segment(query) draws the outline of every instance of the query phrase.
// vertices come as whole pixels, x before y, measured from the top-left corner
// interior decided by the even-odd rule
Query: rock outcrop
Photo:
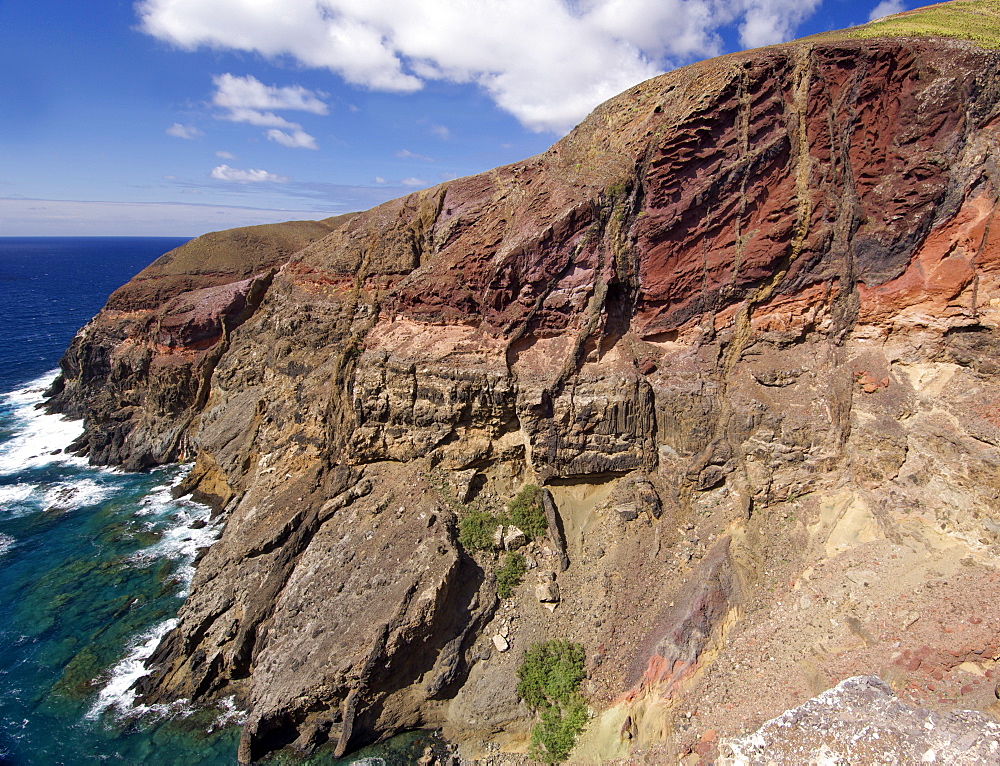
[[[239,752],[244,762],[287,744],[306,751],[328,742],[340,753],[404,728],[435,725],[473,754],[486,743],[523,750],[531,721],[516,698],[514,670],[525,647],[546,637],[571,637],[587,646],[590,700],[600,714],[581,744],[581,758],[600,760],[655,747],[677,758],[696,751],[700,723],[726,736],[744,733],[848,676],[886,672],[911,703],[987,708],[986,680],[999,673],[1000,591],[1000,190],[1000,54],[973,40],[832,35],[703,62],[650,80],[607,102],[551,150],[523,162],[438,186],[343,219],[273,228],[280,245],[231,234],[220,262],[170,253],[117,292],[67,351],[50,406],[86,420],[78,448],[97,462],[136,468],[173,460],[195,461],[185,486],[226,516],[224,536],[202,557],[178,626],[161,643],[140,691],[148,701],[233,696],[249,713]],[[523,550],[549,584],[540,605],[533,573],[511,599],[498,601],[491,555],[466,553],[457,542],[457,517],[467,504],[495,512],[527,481],[543,485],[552,534]],[[959,584],[965,589],[954,604],[935,597]],[[979,4],[958,2],[953,13],[978,13]]]
[[[899,702],[889,687],[877,677],[855,677],[843,681],[831,690],[767,723],[750,736],[725,743],[722,748],[730,753],[721,759],[723,766],[741,766],[756,763],[938,763],[968,766],[1000,762],[1000,724],[980,714],[969,711],[943,715]]]

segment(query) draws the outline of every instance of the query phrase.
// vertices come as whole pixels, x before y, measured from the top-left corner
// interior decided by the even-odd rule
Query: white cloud
[[[900,0],[882,0],[872,11],[869,17],[869,21],[874,21],[887,16],[897,14],[907,10],[906,5]]]
[[[720,27],[738,23],[742,43],[750,47],[792,38],[798,25],[814,12],[821,0],[481,0],[457,3],[452,0],[243,0],[139,0],[137,7],[145,32],[189,50],[201,47],[255,52],[271,58],[288,57],[307,67],[328,69],[352,84],[382,91],[405,92],[417,90],[428,80],[475,84],[530,129],[564,132],[597,104],[636,83],[694,57],[713,55],[721,51]],[[323,103],[316,94],[297,87],[278,88],[230,75],[231,81],[217,82],[226,108],[270,111]]]
[[[443,140],[447,140],[451,138],[451,132],[447,126],[432,123],[429,128],[429,131],[434,135]]]
[[[318,147],[314,137],[305,132],[300,129],[293,129],[288,132],[277,129],[271,129],[266,132],[266,136],[269,140],[290,148],[304,148],[316,150]]]
[[[231,121],[251,124],[256,126],[267,127],[291,128],[302,127],[297,124],[287,120],[271,112],[263,112],[252,109],[243,108],[228,111],[223,114],[223,119]]]
[[[234,160],[236,159],[236,156],[229,152],[224,150],[220,150],[215,152],[216,156],[223,159]]]
[[[203,135],[202,131],[193,126],[183,125],[179,123],[175,123],[165,130],[168,135],[179,138],[191,140]]]
[[[280,87],[276,86],[267,86],[252,76],[241,77],[227,73],[213,77],[213,81],[217,89],[212,102],[218,106],[234,110],[244,109],[265,110],[292,110],[324,115],[329,113],[328,106],[318,97],[322,95],[297,85]]]
[[[822,0],[741,0],[738,6],[741,10],[744,21],[739,25],[740,41],[747,48],[752,48],[779,43],[792,38],[797,27],[816,11]]]
[[[315,138],[304,131],[300,124],[288,120],[269,110],[278,109],[303,111],[321,115],[329,114],[327,105],[319,99],[318,94],[300,86],[267,86],[252,76],[240,77],[228,73],[212,77],[217,90],[213,97],[213,104],[223,109],[222,118],[229,121],[269,128],[264,134],[270,140],[290,148],[318,149]]]
[[[419,187],[426,186],[427,182],[421,179],[414,177],[410,177],[401,180],[400,183],[405,186],[414,187]]]
[[[386,179],[380,176],[376,176],[373,181],[377,184],[382,185],[387,183]]]
[[[289,181],[288,177],[281,176],[259,169],[242,170],[233,168],[226,164],[222,164],[212,169],[210,175],[212,179],[230,182],[245,183],[259,183],[264,182],[285,183]]]

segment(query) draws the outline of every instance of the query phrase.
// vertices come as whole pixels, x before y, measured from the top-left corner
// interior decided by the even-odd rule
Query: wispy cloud
[[[236,159],[236,156],[229,152],[224,150],[220,150],[215,152],[216,156],[223,159],[234,160]]]
[[[750,47],[784,41],[818,8],[821,0],[481,0],[464,4],[448,0],[424,0],[402,4],[395,0],[297,0],[283,3],[252,0],[141,0],[136,4],[144,32],[191,51],[200,47],[254,52],[273,59],[290,58],[304,67],[329,69],[353,85],[387,92],[413,92],[432,80],[474,84],[531,130],[565,131],[602,101],[640,81],[692,59],[722,52],[721,29],[736,26],[743,46]],[[314,108],[323,103],[321,95],[301,89],[277,88],[241,77],[219,85],[241,107],[265,111]]]
[[[412,187],[419,187],[428,186],[427,182],[421,179],[414,177],[410,177],[401,180],[400,182],[403,186]]]
[[[66,236],[106,235],[157,236],[196,236],[206,232],[235,227],[292,220],[325,218],[333,212],[344,212],[356,208],[331,205],[280,210],[222,205],[101,201],[0,199],[0,217],[4,222],[4,233],[13,236],[57,235]]]
[[[434,162],[435,160],[431,157],[413,152],[407,149],[403,149],[395,152],[395,157],[402,159],[415,159],[427,162]]]
[[[287,183],[290,179],[284,176],[277,175],[264,170],[252,169],[245,170],[233,168],[226,164],[222,164],[212,169],[210,175],[212,179],[229,182],[244,183],[260,183],[264,182],[281,183]]]
[[[179,138],[192,140],[204,134],[197,127],[175,123],[164,130],[168,135]]]
[[[432,123],[429,128],[429,131],[434,135],[443,140],[447,140],[451,138],[451,132],[448,127],[438,124],[434,124]]]
[[[231,109],[222,115],[222,118],[232,122],[245,123],[262,127],[291,128],[302,127],[272,112],[263,112],[256,110],[247,108]]]

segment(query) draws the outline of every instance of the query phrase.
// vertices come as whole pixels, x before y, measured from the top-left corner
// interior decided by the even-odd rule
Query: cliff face
[[[1000,627],[1000,222],[994,223],[1000,196],[1000,55],[968,42],[938,39],[853,40],[837,36],[724,57],[649,80],[602,106],[543,155],[288,234],[284,249],[236,242],[224,269],[181,268],[162,259],[119,291],[72,343],[51,406],[86,419],[80,448],[95,460],[137,467],[177,459],[196,460],[186,485],[226,515],[225,533],[203,558],[177,628],[160,645],[142,691],[149,700],[230,696],[250,711],[240,748],[244,761],[289,743],[304,749],[332,740],[341,752],[405,727],[435,725],[473,750],[484,741],[523,747],[531,721],[513,693],[521,650],[546,637],[572,637],[587,646],[590,701],[602,713],[581,743],[581,758],[603,759],[651,746],[674,756],[705,745],[703,727],[735,736],[851,675],[877,672],[920,705],[988,706]],[[526,481],[546,485],[564,533],[568,569],[553,542],[530,549],[537,568],[512,599],[498,600],[491,556],[470,556],[457,542],[456,511],[465,501],[496,509]],[[535,578],[557,581],[560,602],[550,613],[535,598]],[[513,651],[492,649],[498,633]]]

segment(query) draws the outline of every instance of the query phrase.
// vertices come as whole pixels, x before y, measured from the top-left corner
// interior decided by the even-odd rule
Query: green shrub
[[[470,511],[461,515],[459,521],[459,542],[469,552],[480,550],[489,551],[495,550],[494,535],[496,528],[501,524],[501,520],[489,513],[481,511]]]
[[[578,735],[585,726],[587,719],[586,704],[578,691],[584,676],[585,649],[579,644],[564,640],[552,640],[534,646],[526,652],[518,674],[517,695],[533,710],[539,713],[541,721],[534,727],[532,736],[533,748],[532,756],[552,765],[566,760]]]
[[[497,592],[500,598],[508,598],[512,595],[514,590],[522,581],[527,568],[524,556],[518,552],[507,553],[503,566],[496,572],[497,584]]]
[[[578,694],[564,706],[548,708],[541,713],[541,721],[535,727],[532,733],[532,757],[550,764],[560,763],[567,760],[577,737],[586,725],[588,718],[586,705]]]
[[[508,515],[511,523],[525,533],[526,537],[530,540],[543,536],[547,530],[547,523],[542,502],[542,491],[537,485],[529,484],[524,486],[508,505]]]

